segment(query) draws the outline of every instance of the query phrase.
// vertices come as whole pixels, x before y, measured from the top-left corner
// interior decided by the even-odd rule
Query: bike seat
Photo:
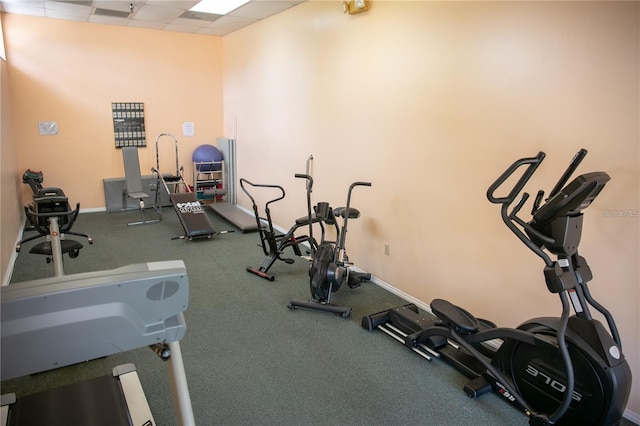
[[[469,312],[443,299],[434,299],[431,303],[431,309],[435,315],[449,326],[454,327],[456,332],[464,334],[471,334],[478,331],[480,324],[478,320]]]
[[[351,219],[355,219],[360,217],[360,212],[356,208],[350,207],[348,210],[348,218]],[[334,214],[335,216],[339,216],[343,218],[346,218],[347,212],[347,208],[345,207],[339,207],[334,209]]]

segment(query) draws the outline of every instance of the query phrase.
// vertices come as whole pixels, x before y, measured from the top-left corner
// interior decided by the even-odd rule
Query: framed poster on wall
[[[112,111],[114,128],[115,144],[115,148],[130,147],[128,146],[142,147],[146,147],[146,137],[144,119],[144,104],[140,102],[114,102],[112,105]]]

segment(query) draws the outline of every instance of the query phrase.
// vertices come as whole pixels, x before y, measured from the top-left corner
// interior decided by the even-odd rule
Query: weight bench
[[[153,168],[152,171],[157,174],[158,186],[161,181],[163,186],[169,197],[184,230],[184,236],[179,237],[190,240],[200,238],[210,238],[216,235],[225,232],[217,232],[213,226],[202,205],[195,195],[197,194],[189,188],[180,174],[176,176],[161,174],[158,169]],[[174,191],[170,191],[169,184],[174,185]],[[179,187],[183,188],[184,192],[179,192]]]
[[[122,210],[126,210],[126,202],[127,198],[131,198],[137,200],[141,216],[140,221],[128,223],[128,225],[139,225],[161,221],[161,216],[157,202],[153,206],[158,214],[158,219],[150,220],[146,220],[144,214],[145,200],[151,196],[143,190],[143,183],[140,169],[138,152],[137,147],[123,147],[122,149],[126,186],[123,192]]]

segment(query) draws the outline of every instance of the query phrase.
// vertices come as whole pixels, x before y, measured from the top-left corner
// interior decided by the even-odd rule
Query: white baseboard
[[[632,411],[628,409],[626,409],[623,415],[624,418],[636,424],[636,425],[640,425],[640,414]]]
[[[100,208],[94,208],[80,209],[79,213],[87,213],[98,212],[102,212],[106,211],[106,207],[102,207]]]
[[[410,295],[388,283],[372,275],[370,282],[371,282],[400,297],[408,302],[412,303],[431,314],[433,314],[429,304]],[[358,272],[366,272],[355,266],[351,268]]]
[[[14,248],[6,270],[4,278],[3,276],[2,287],[6,286],[10,283],[15,264],[18,254]],[[24,230],[26,223],[26,216],[23,216],[17,237],[14,246],[15,248],[19,244],[23,237]]]

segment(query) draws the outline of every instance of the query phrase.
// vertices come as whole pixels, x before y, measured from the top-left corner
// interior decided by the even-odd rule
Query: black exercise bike
[[[324,226],[321,241],[311,253],[312,261],[309,271],[311,299],[307,300],[291,298],[288,304],[289,309],[304,308],[328,312],[340,315],[344,318],[348,318],[351,313],[351,308],[331,304],[331,295],[339,290],[344,282],[351,288],[358,288],[362,282],[370,280],[371,274],[359,272],[353,270],[346,251],[346,244],[347,226],[349,219],[356,219],[360,217],[360,211],[351,206],[351,196],[354,188],[360,186],[371,186],[371,182],[354,182],[349,187],[345,207],[332,208],[328,202],[319,202],[315,207],[315,211],[311,212],[310,187],[307,185],[308,213],[306,222],[309,227],[309,237],[313,242],[313,223],[317,222],[326,226],[333,226],[336,231],[336,239],[332,241],[325,239]],[[312,182],[311,177],[307,175],[295,175],[307,179]],[[338,218],[342,218],[342,225],[338,226]]]
[[[64,276],[63,255],[67,253],[70,258],[77,258],[83,246],[78,240],[65,238],[68,234],[86,238],[89,244],[93,243],[92,237],[87,234],[71,231],[79,212],[81,204],[77,203],[75,209],[71,209],[68,199],[61,188],[53,187],[42,187],[43,177],[42,172],[35,172],[28,169],[23,175],[23,183],[28,184],[33,192],[33,204],[24,207],[26,217],[31,229],[38,231],[36,235],[25,238],[16,245],[16,252],[20,252],[23,243],[45,237],[45,241],[39,243],[32,247],[29,252],[33,254],[45,255],[47,263],[53,263],[54,276]]]
[[[604,171],[582,174],[564,186],[587,152],[581,149],[542,205],[544,191],[539,191],[534,203],[531,220],[526,222],[517,216],[530,195],[525,192],[515,206],[510,208],[546,155],[541,152],[535,157],[521,159],[515,162],[489,187],[487,195],[490,202],[501,205],[502,220],[517,237],[545,262],[544,275],[548,290],[558,295],[562,306],[562,316],[531,319],[515,329],[497,327],[488,321],[475,318],[471,313],[442,299],[433,300],[430,306],[435,317],[422,315],[413,303],[367,316],[362,319],[362,326],[369,330],[379,329],[426,358],[441,357],[473,380],[464,387],[468,396],[475,397],[493,390],[529,416],[531,425],[617,425],[621,420],[631,389],[631,372],[622,352],[620,339],[612,314],[592,297],[587,284],[593,277],[586,260],[578,254],[584,210],[590,205],[611,178]],[[497,190],[522,166],[526,169],[509,193],[504,198],[496,195]],[[591,316],[590,305],[605,317],[609,330]],[[502,343],[497,350],[486,342],[501,338]],[[557,258],[553,261],[548,252]],[[570,316],[571,306],[575,314]]]

